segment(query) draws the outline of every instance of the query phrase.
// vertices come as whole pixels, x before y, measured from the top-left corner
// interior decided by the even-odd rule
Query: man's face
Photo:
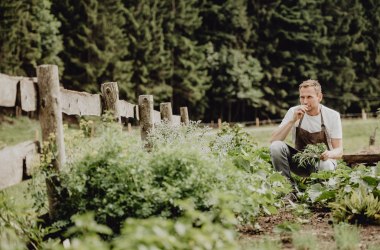
[[[312,115],[317,114],[318,114],[319,103],[321,102],[322,98],[322,93],[318,93],[314,87],[310,86],[311,87],[303,87],[299,90],[300,94],[300,103],[301,105],[305,105],[309,108],[308,109],[307,113]]]

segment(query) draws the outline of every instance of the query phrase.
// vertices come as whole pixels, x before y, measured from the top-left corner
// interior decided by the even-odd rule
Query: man
[[[294,180],[291,177],[291,171],[296,174],[304,177],[309,175],[313,172],[321,170],[335,170],[337,164],[335,160],[341,158],[343,153],[342,140],[342,131],[340,115],[338,112],[326,107],[320,103],[322,99],[322,91],[321,86],[317,80],[308,80],[303,82],[299,86],[299,91],[300,105],[290,108],[278,128],[272,133],[270,150],[273,166],[291,181],[294,188],[295,186]],[[302,150],[309,144],[316,144],[319,143],[325,143],[328,149],[320,155],[321,162],[316,166],[298,167],[298,163],[293,161],[292,156],[300,150]],[[295,149],[283,142],[291,130],[292,132],[292,138],[295,145]]]

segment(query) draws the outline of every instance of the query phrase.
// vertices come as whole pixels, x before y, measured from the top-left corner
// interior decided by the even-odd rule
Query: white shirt
[[[321,111],[323,116],[324,123],[328,137],[328,143],[331,147],[331,139],[342,139],[342,129],[340,115],[338,112],[325,106],[320,104]],[[302,121],[301,128],[311,133],[317,132],[321,131],[321,115],[311,116],[305,113]],[[282,127],[293,119],[293,115],[295,111],[299,106],[294,106],[296,107],[292,107],[288,110],[279,127]],[[299,120],[292,126],[292,140],[295,145],[295,132],[300,120]]]

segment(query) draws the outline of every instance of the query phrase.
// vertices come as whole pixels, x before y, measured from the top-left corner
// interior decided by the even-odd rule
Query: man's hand
[[[293,122],[296,122],[301,119],[304,115],[309,109],[307,105],[300,105],[295,112],[293,116]]]
[[[327,150],[325,151],[320,155],[320,159],[324,161],[329,160],[327,159],[331,158],[331,151]]]

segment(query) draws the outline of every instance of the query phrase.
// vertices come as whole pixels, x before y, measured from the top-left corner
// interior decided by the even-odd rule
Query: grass
[[[380,145],[380,119],[369,119],[365,120],[359,119],[346,119],[342,121],[343,137],[343,145],[345,154],[351,153],[355,153],[359,151],[368,149],[369,145],[369,138],[373,133],[375,128],[379,126],[378,130],[376,134],[376,141],[375,145]],[[261,146],[270,146],[269,140],[272,132],[276,129],[278,125],[273,126],[251,127],[247,128],[247,130],[253,137],[256,142]],[[290,135],[288,135],[286,141],[290,143]]]
[[[6,117],[3,122],[0,123],[0,149],[4,147],[9,146],[15,145],[24,141],[30,140],[34,140],[38,136],[40,135],[40,128],[39,121],[37,120],[30,119],[26,117],[16,118],[12,118]]]

